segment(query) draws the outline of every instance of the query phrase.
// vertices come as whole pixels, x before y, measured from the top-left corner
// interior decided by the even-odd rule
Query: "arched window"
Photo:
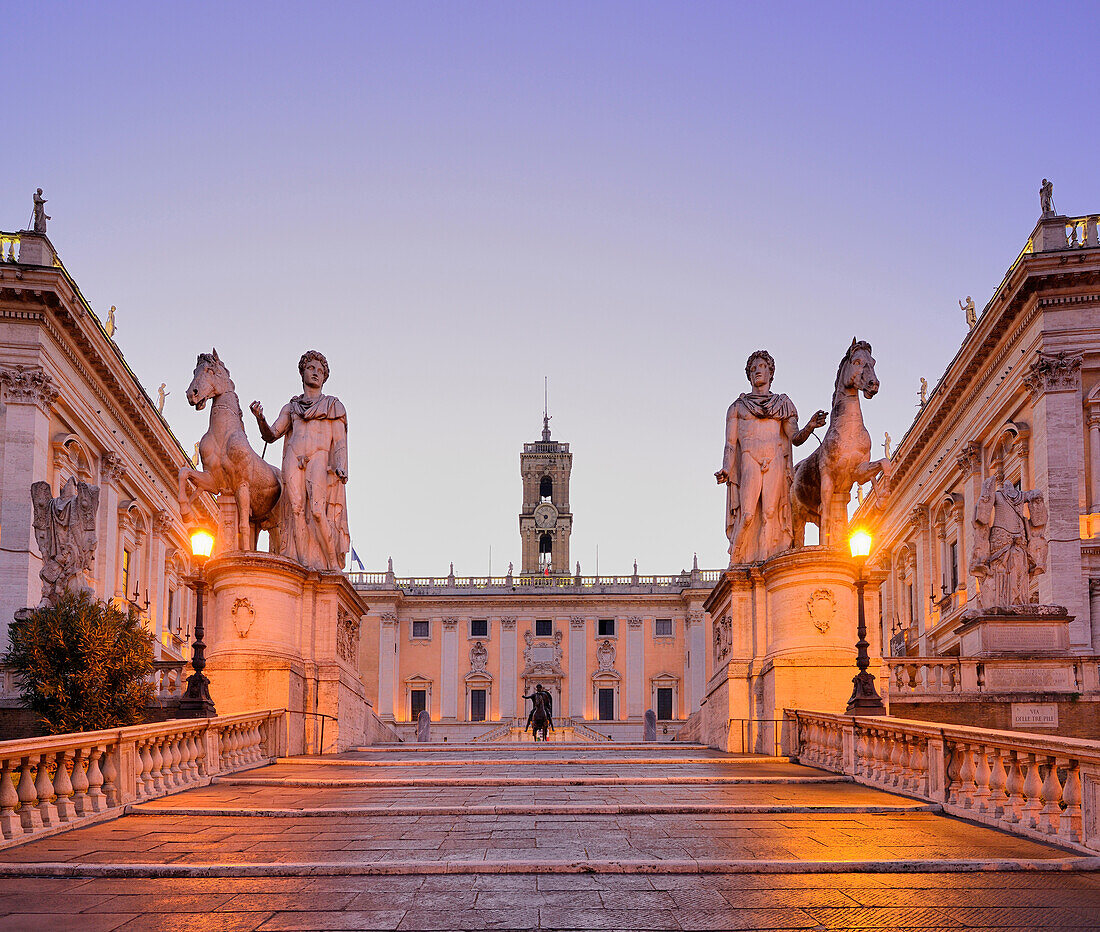
[[[545,502],[551,500],[553,495],[553,481],[549,475],[544,475],[540,481],[540,487],[539,491],[540,497],[540,501]]]
[[[545,533],[540,536],[539,543],[539,566],[540,572],[547,570],[552,566],[552,547],[553,539],[550,533]]]

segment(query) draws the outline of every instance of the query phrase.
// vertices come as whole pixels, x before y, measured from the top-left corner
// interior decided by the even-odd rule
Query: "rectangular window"
[[[548,619],[539,619],[535,621],[535,637],[551,637],[553,634],[553,627],[552,620]]]
[[[130,566],[131,566],[131,550],[124,548],[122,563],[122,588],[124,597],[129,597]]]
[[[486,721],[486,690],[482,689],[473,689],[470,694],[471,698],[470,720],[476,722]]]
[[[426,699],[427,691],[423,689],[415,689],[411,691],[411,718],[414,722],[418,717],[420,712],[426,710]]]
[[[412,637],[417,638],[430,638],[430,622],[427,620],[414,620],[412,623]]]
[[[599,619],[597,626],[597,635],[600,637],[611,637],[615,636],[615,619]]]
[[[609,721],[614,720],[614,688],[600,688],[598,691],[598,707],[599,720],[604,721]]]
[[[166,612],[165,625],[168,631],[174,630],[174,612],[175,592],[175,588],[170,588],[168,592]]]
[[[958,545],[957,541],[953,541],[950,546],[950,571],[951,591],[954,592],[958,589],[959,583],[958,558]]]
[[[673,620],[669,618],[659,618],[655,620],[655,636],[660,637],[669,637],[673,636]]]
[[[657,690],[657,709],[656,711],[658,720],[672,720],[673,716],[673,689],[670,687],[659,687]]]
[[[915,623],[916,618],[916,614],[914,596],[914,589],[913,584],[907,584],[907,591],[909,607],[909,620],[910,624]]]
[[[488,637],[488,619],[472,619],[470,622],[470,636],[477,638],[484,638]]]

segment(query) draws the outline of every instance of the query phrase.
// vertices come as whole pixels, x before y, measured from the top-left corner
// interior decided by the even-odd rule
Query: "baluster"
[[[257,759],[257,729],[255,723],[250,723],[247,727],[246,733],[247,739],[247,763],[254,764]],[[826,732],[827,743],[826,748],[826,758],[831,766],[832,760],[831,748],[828,742],[831,736],[827,727]]]
[[[171,780],[173,788],[179,788],[183,783],[183,772],[180,766],[182,755],[180,748],[180,744],[182,737],[180,734],[174,734],[170,738],[168,747],[171,753],[171,763],[170,770]]]
[[[990,794],[988,802],[989,810],[994,817],[999,819],[1003,817],[1007,803],[1006,791],[1007,781],[1007,775],[1004,763],[1004,750],[998,747],[994,747],[991,752],[993,761],[989,782]]]
[[[123,795],[120,780],[119,758],[121,754],[121,745],[117,744],[113,746],[108,745],[104,749],[102,770],[103,780],[103,790],[108,807],[121,806]],[[141,785],[139,780],[135,792],[140,792]]]
[[[1063,789],[1062,798],[1065,805],[1065,809],[1061,816],[1059,824],[1059,835],[1062,839],[1072,843],[1082,843],[1082,790],[1081,786],[1078,761],[1071,759],[1066,762],[1066,780]]]
[[[151,760],[151,771],[150,775],[154,786],[154,792],[157,796],[163,794],[167,789],[164,779],[163,770],[164,759],[161,750],[159,738],[153,738],[149,740],[149,745]]]
[[[1040,801],[1043,783],[1040,777],[1038,761],[1036,755],[1028,753],[1026,757],[1026,775],[1024,779],[1022,788],[1024,800],[1021,813],[1021,821],[1027,828],[1039,829],[1039,814],[1041,807]]]
[[[75,809],[72,799],[74,792],[74,787],[68,772],[67,763],[74,753],[70,751],[58,751],[55,755],[56,768],[53,784],[53,791],[56,797],[54,804],[61,822],[71,821],[75,816]]]
[[[87,794],[89,784],[85,769],[85,762],[87,758],[87,750],[78,747],[73,753],[73,762],[71,779],[73,788],[72,800],[76,816],[82,816],[89,813]]]
[[[867,769],[868,744],[866,730],[860,728],[855,736],[855,754],[854,771],[856,776],[866,776]]]
[[[927,741],[919,738],[915,741],[911,761],[914,771],[913,791],[915,795],[927,799],[929,794],[929,770],[928,747]]]
[[[235,769],[240,769],[244,762],[244,726],[238,723],[232,728],[232,752]]]
[[[43,827],[43,823],[41,813],[37,806],[38,800],[38,795],[34,779],[31,774],[31,756],[26,756],[21,759],[20,776],[17,792],[20,805],[19,816],[25,833],[30,834]]]
[[[1023,813],[1023,804],[1024,764],[1020,757],[1020,753],[1012,749],[1009,753],[1009,758],[1006,767],[1007,774],[1006,791],[1007,797],[1003,817],[1009,822],[1014,824],[1021,821]]]
[[[180,744],[181,758],[181,778],[184,785],[189,785],[195,782],[195,776],[194,759],[195,751],[191,734],[187,733],[181,736]]]
[[[1050,836],[1058,833],[1061,815],[1062,787],[1058,777],[1056,757],[1048,757],[1048,771],[1041,790],[1041,797],[1044,804],[1039,815],[1039,829]]]
[[[5,758],[0,763],[0,826],[4,839],[11,839],[22,833],[22,827],[15,809],[20,801],[12,778],[13,760]]]
[[[148,740],[141,740],[137,745],[137,752],[141,762],[141,769],[138,775],[138,787],[143,797],[152,797],[157,790],[152,776],[153,762]]]
[[[919,739],[915,736],[907,736],[905,741],[904,752],[902,759],[902,781],[900,786],[903,791],[909,794],[914,794],[917,781],[917,766]]]
[[[989,810],[989,801],[991,793],[989,782],[991,775],[991,770],[989,765],[987,748],[978,744],[975,748],[977,763],[975,771],[975,782],[974,807],[977,812],[984,813]]]
[[[106,808],[106,800],[102,788],[105,781],[104,774],[99,765],[103,752],[99,746],[93,746],[89,751],[87,775],[87,803],[88,811],[94,813],[103,812]]]
[[[38,809],[41,815],[43,826],[57,826],[59,822],[59,816],[56,808],[52,801],[53,791],[53,783],[48,773],[49,753],[41,753],[38,757],[37,774],[35,782],[35,789],[38,800]]]
[[[891,786],[896,787],[902,785],[904,780],[904,756],[907,752],[906,750],[904,736],[900,734],[890,734],[889,738],[892,744],[890,756],[890,765],[889,782]]]

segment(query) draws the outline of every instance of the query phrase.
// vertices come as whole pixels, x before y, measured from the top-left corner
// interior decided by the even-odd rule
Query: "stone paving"
[[[491,746],[372,749],[331,758],[293,759],[140,805],[123,818],[32,842],[0,853],[0,930],[113,930],[532,929],[1100,929],[1100,876],[1095,862],[1067,851],[944,816],[933,806],[859,786],[777,759],[731,757],[695,747]]]

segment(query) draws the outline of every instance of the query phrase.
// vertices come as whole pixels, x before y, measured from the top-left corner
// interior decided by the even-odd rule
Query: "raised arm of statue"
[[[290,426],[291,420],[290,413],[287,406],[283,408],[274,425],[269,425],[264,415],[262,406],[259,401],[253,401],[250,406],[250,410],[256,417],[261,437],[267,444],[273,442],[285,434]]]

